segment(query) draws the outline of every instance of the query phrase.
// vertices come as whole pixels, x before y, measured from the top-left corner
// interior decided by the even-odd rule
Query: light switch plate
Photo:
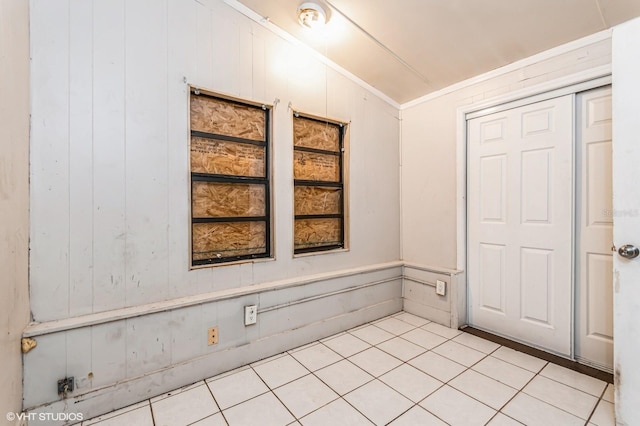
[[[439,280],[437,280],[436,283],[436,294],[443,296],[446,294],[446,282]]]

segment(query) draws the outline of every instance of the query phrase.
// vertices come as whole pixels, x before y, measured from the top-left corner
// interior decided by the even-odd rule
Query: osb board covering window
[[[326,246],[333,246],[341,244],[341,228],[342,224],[340,219],[299,219],[295,221],[294,243],[296,248],[314,248]]]
[[[191,146],[191,172],[234,176],[265,177],[266,152],[265,147],[198,137],[192,137]]]
[[[303,253],[345,248],[344,206],[345,202],[343,174],[344,125],[295,114],[293,121],[294,136],[293,140],[294,150],[293,166],[294,172],[294,207],[295,211],[294,234],[294,253]]]
[[[294,122],[294,146],[299,146],[337,152],[340,148],[339,131],[339,127],[331,124],[305,119],[296,119]]]
[[[222,222],[220,223],[199,223],[193,224],[193,260],[200,260],[214,258],[222,259],[222,258],[264,253],[266,248],[265,244],[266,230],[264,222]]]
[[[192,201],[193,205],[192,214],[194,218],[211,217],[234,217],[265,216],[265,190],[264,185],[239,184],[231,183],[199,182],[193,182],[192,193]]]
[[[329,155],[300,151],[294,151],[294,178],[301,180],[309,180],[335,182],[339,182],[341,177],[339,159],[336,155]]]
[[[190,108],[191,141],[190,146],[191,190],[191,218],[192,265],[196,266],[266,257],[270,257],[269,172],[269,110],[265,107],[224,99],[195,90],[191,92]]]
[[[259,141],[265,141],[266,136],[265,127],[265,112],[252,106],[245,106],[232,102],[216,98],[204,96],[191,96],[191,130],[240,138]]]
[[[333,188],[306,186],[296,186],[294,195],[295,203],[295,215],[339,214],[342,212],[342,190],[339,188]]]

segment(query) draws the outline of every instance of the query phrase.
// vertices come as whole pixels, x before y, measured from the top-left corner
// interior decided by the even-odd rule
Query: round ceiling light
[[[326,12],[322,6],[313,2],[304,2],[298,8],[298,21],[304,28],[315,29],[323,27],[328,21],[328,17]]]

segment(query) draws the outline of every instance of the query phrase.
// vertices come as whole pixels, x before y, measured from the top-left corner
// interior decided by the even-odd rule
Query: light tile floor
[[[457,330],[450,329],[403,312],[333,336],[97,418],[85,421],[83,425],[197,426],[238,425],[386,425],[489,425],[493,426],[526,425],[562,426],[575,425],[614,426],[612,385]]]

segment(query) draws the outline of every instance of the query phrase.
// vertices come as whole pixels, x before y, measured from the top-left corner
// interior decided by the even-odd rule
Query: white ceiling
[[[297,8],[304,0],[238,0],[243,4],[285,31],[309,45],[320,53],[399,103],[403,103],[463,80],[500,67],[551,48],[606,29],[640,15],[640,0],[319,0],[332,12],[325,36],[318,37],[297,23]]]

